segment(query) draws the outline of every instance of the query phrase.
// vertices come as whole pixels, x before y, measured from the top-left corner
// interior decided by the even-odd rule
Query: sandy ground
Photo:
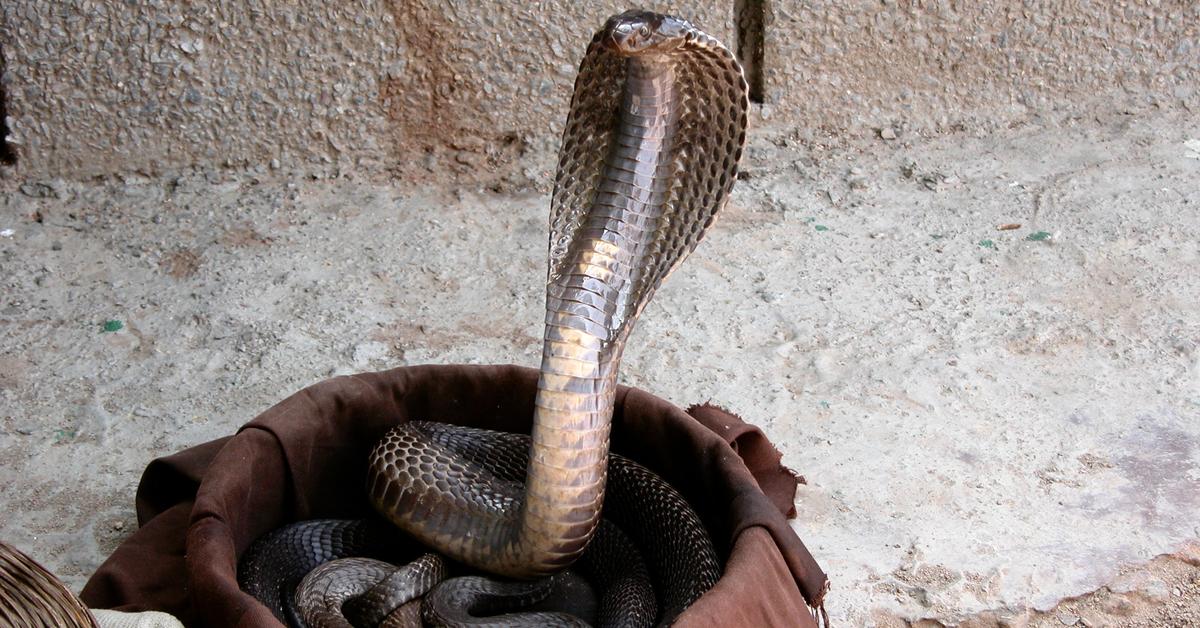
[[[711,400],[764,427],[809,484],[800,488],[796,529],[834,580],[827,607],[836,625],[1196,625],[1200,618],[1200,276],[1200,127],[1193,116],[1149,111],[1026,124],[995,135],[878,139],[835,149],[804,148],[786,137],[755,137],[743,179],[721,222],[648,308],[627,350],[622,379],[682,404]],[[467,187],[353,179],[315,180],[276,173],[194,173],[163,179],[72,182],[0,181],[0,536],[44,561],[75,589],[135,525],[132,498],[141,470],[151,458],[227,434],[281,397],[330,375],[409,364],[467,362],[536,364],[540,348],[549,156],[537,153],[491,185]]]

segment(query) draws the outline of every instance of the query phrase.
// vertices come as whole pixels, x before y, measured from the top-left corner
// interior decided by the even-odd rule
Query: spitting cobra
[[[509,612],[507,598],[542,599],[565,576],[556,576],[573,564],[594,582],[598,608],[593,619],[602,625],[666,625],[718,580],[721,566],[703,525],[682,496],[652,472],[608,451],[619,363],[632,326],[666,276],[695,248],[729,198],[745,140],[749,94],[739,63],[720,42],[680,18],[630,10],[613,17],[594,35],[581,64],[563,136],[551,205],[544,345],[530,437],[427,422],[410,422],[390,430],[370,455],[367,485],[371,503],[386,519],[443,556],[479,571],[516,580],[505,584],[479,578],[455,578],[438,585],[425,599],[423,619],[439,625],[466,625],[484,614]],[[242,583],[282,616],[292,602],[275,580],[285,571],[294,585],[295,572],[263,566],[282,559],[259,547],[243,563]],[[513,615],[488,625],[580,625],[577,617],[560,611],[543,611],[532,619]],[[302,524],[289,532],[293,538],[331,534]]]

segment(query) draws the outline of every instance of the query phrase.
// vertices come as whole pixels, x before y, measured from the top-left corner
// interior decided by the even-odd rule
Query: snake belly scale
[[[580,560],[590,575],[601,574],[600,624],[645,625],[669,622],[715,582],[720,574],[719,562],[700,520],[677,492],[647,469],[609,452],[610,429],[622,352],[633,325],[665,277],[696,247],[730,196],[745,140],[748,108],[747,86],[735,57],[718,41],[679,18],[633,10],[610,18],[593,38],[582,61],[564,131],[551,205],[545,334],[530,437],[424,422],[405,423],[388,433],[370,455],[367,484],[370,501],[385,518],[438,553],[484,572],[522,581],[551,577]],[[647,607],[636,602],[632,618],[616,591],[646,591],[615,576],[595,547],[584,554],[593,538],[609,551],[632,543],[645,553],[645,568],[656,588]],[[466,621],[449,610],[426,603],[425,621],[450,624]],[[426,599],[461,600],[451,580]]]

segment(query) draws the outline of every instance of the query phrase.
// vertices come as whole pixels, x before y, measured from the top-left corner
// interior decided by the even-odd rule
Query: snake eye
[[[650,34],[650,29],[645,24],[639,28],[639,34],[643,37],[648,37]]]

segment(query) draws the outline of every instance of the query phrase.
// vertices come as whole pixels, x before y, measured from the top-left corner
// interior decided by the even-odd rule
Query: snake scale
[[[447,567],[433,554],[419,559],[418,573],[363,560],[308,571],[326,561],[360,552],[385,551],[367,523],[313,522],[298,523],[258,542],[242,562],[242,586],[294,624],[351,625],[347,618],[385,625],[544,625],[666,625],[717,581],[721,567],[702,523],[680,494],[646,468],[608,451],[619,363],[630,330],[662,281],[698,244],[730,196],[744,144],[748,110],[747,86],[739,63],[721,43],[680,18],[630,10],[609,19],[592,40],[581,63],[564,132],[552,199],[544,345],[530,437],[427,422],[409,422],[390,430],[370,455],[367,485],[370,501],[387,520],[453,563],[513,581],[467,576],[428,585],[429,572],[440,579]],[[559,603],[558,598],[589,597],[591,601]]]

